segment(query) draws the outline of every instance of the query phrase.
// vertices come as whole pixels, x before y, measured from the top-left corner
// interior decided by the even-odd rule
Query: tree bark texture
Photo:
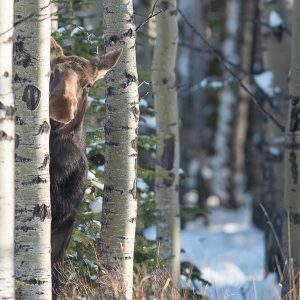
[[[169,265],[170,273],[175,284],[178,284],[180,273],[180,219],[178,189],[179,149],[178,110],[175,69],[176,61],[178,37],[178,32],[176,14],[176,0],[158,1],[158,8],[164,11],[156,17],[157,27],[157,35],[152,68],[152,79],[156,116],[158,142],[156,152],[156,178],[155,182],[156,196],[156,202],[158,214],[157,227],[157,239],[160,244],[160,253],[162,257],[171,259]]]
[[[107,269],[119,270],[119,285],[123,292],[118,299],[132,299],[133,279],[133,262],[137,207],[137,191],[136,193],[138,132],[139,110],[138,82],[136,62],[136,36],[133,21],[133,4],[131,0],[105,0],[104,5],[104,31],[106,51],[123,47],[123,53],[116,67],[106,76],[107,89],[105,129],[105,142],[106,146],[105,157],[105,169],[102,226],[100,242],[100,254],[104,264]],[[105,299],[110,299],[109,291]]]
[[[281,241],[284,182],[283,171],[284,133],[280,129],[267,119],[265,128],[263,174],[263,180],[262,203],[267,211],[277,236]],[[262,26],[261,31],[261,43],[263,51],[264,70],[268,71],[272,71],[274,75],[274,91],[278,90],[265,104],[268,111],[272,111],[272,114],[283,124],[287,117],[288,107],[288,76],[290,64],[290,36],[280,27],[268,27]],[[283,257],[273,232],[269,225],[266,228],[266,272],[272,272],[276,271],[278,266],[277,259],[281,262],[281,270],[283,267]],[[283,26],[290,28],[291,12],[288,7],[287,1],[267,2],[261,0],[261,19],[263,23],[268,23],[270,19],[271,14],[278,13],[284,22]]]
[[[299,33],[300,23],[300,0],[295,0],[294,5],[292,23],[292,39],[291,74],[289,88],[289,111],[287,120],[285,137],[286,137],[284,160],[284,176],[285,180],[284,189],[284,226],[283,235],[285,252],[288,258],[294,260],[292,262],[295,274],[299,273],[300,267],[300,193],[299,176],[300,154],[300,80],[300,37]],[[289,276],[284,279],[286,281],[295,279]],[[291,270],[292,266],[287,269]]]
[[[14,10],[14,5],[13,1],[1,1],[0,4],[0,91],[0,199],[1,203],[0,210],[0,290],[0,299],[14,299],[15,289],[14,266],[14,216],[15,202],[14,179],[14,161],[15,139],[15,130],[14,117],[15,113],[13,92],[12,87],[12,72],[13,50],[13,32]]]
[[[48,0],[20,0],[15,2],[15,21],[21,20],[30,15],[32,16],[16,27],[14,47],[14,81],[16,109],[16,152],[15,156],[16,176],[16,224],[15,228],[16,274],[16,279],[24,284],[19,285],[17,292],[18,298],[23,300],[42,299],[51,299],[51,263],[50,254],[51,250],[50,243],[51,218],[50,197],[49,162],[49,137],[50,127],[48,110],[49,106],[50,45],[50,32],[51,28],[50,15],[50,4]]]

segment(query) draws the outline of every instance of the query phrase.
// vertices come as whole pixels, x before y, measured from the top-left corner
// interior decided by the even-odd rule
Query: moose
[[[76,216],[84,197],[88,165],[87,159],[85,153],[85,142],[84,119],[87,106],[87,97],[89,89],[96,81],[104,77],[108,71],[114,67],[118,61],[122,52],[122,49],[109,52],[103,56],[97,57],[90,61],[82,57],[74,56],[65,56],[62,49],[52,37],[51,40],[51,65],[50,86],[49,113],[51,126],[50,137],[50,183],[52,216],[51,235],[51,245],[52,251],[51,255],[53,286],[53,298],[57,297],[59,286],[59,277],[60,269],[63,264],[65,252],[70,240]]]

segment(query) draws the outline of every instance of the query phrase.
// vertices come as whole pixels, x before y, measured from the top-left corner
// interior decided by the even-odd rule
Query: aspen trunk
[[[232,175],[230,178],[230,189],[229,206],[234,207],[238,207],[243,201],[244,178],[245,156],[245,148],[248,126],[249,100],[249,95],[241,88],[239,88],[238,99],[235,113],[236,117],[233,124],[234,130],[232,144]],[[252,70],[255,40],[255,23],[246,21],[255,19],[256,13],[256,9],[258,4],[256,0],[248,1],[242,1],[240,0],[242,8],[241,9],[241,16],[240,18],[243,22],[241,27],[239,41],[242,46],[240,50],[241,64],[242,68],[251,74]],[[245,83],[250,84],[249,78]]]
[[[286,138],[285,150],[284,173],[285,182],[284,191],[284,224],[285,224],[283,233],[285,250],[289,259],[293,259],[288,269],[292,270],[293,267],[296,275],[300,269],[300,200],[299,170],[300,160],[300,119],[299,115],[300,109],[300,39],[299,31],[300,25],[300,0],[295,0],[294,2],[292,32],[292,40],[291,71],[289,90],[289,110],[285,136]],[[284,279],[294,280],[293,279],[291,275]],[[293,284],[289,283],[291,287]]]
[[[147,71],[151,69],[152,59],[153,61],[153,51],[156,34],[156,24],[155,17],[151,17],[153,18],[150,18],[145,29],[144,28],[145,34],[145,41],[144,50],[143,61],[144,69]],[[149,13],[152,12],[154,6],[156,1],[154,0],[149,0],[148,3],[148,9]]]
[[[50,256],[51,252],[50,241],[51,220],[50,197],[49,166],[49,136],[50,128],[48,108],[49,104],[50,45],[50,6],[48,0],[20,0],[15,2],[15,20],[22,19],[32,14],[34,16],[16,27],[14,49],[14,81],[16,105],[16,153],[15,157],[16,173],[16,225],[15,229],[16,273],[16,279],[24,283],[20,285],[17,291],[18,298],[23,300],[42,299],[51,299],[51,261]]]
[[[0,299],[14,299],[15,289],[14,266],[14,206],[15,202],[14,181],[14,164],[15,134],[14,115],[15,111],[14,106],[14,100],[12,86],[12,72],[13,50],[13,34],[14,6],[13,1],[0,1],[0,92],[0,197],[1,201],[0,210],[0,290]]]
[[[283,171],[283,160],[284,144],[282,141],[284,138],[284,133],[279,130],[272,122],[266,121],[264,148],[263,177],[264,175],[263,186],[262,203],[267,211],[279,239],[281,238],[282,225],[283,197],[284,182]],[[280,28],[275,27],[271,29],[263,25],[261,37],[262,48],[264,49],[263,56],[265,70],[272,71],[274,75],[274,88],[280,88],[279,92],[275,93],[272,97],[271,101],[267,101],[268,110],[282,123],[286,120],[288,107],[288,75],[290,63],[290,36]],[[278,266],[276,260],[278,259],[281,263],[281,269],[282,267],[283,258],[273,232],[268,225],[266,228],[266,272],[272,272],[276,271]],[[262,19],[263,23],[268,23],[273,13],[278,13],[284,22],[282,25],[290,27],[289,23],[291,15],[286,1],[270,2],[261,1]]]
[[[220,96],[220,102],[218,110],[218,122],[215,140],[215,156],[213,160],[214,174],[213,184],[214,186],[214,191],[220,199],[222,203],[226,204],[229,202],[230,192],[230,178],[232,175],[232,143],[234,131],[233,128],[233,121],[235,117],[235,111],[238,99],[237,88],[227,86],[222,92]],[[231,0],[227,2],[226,37],[223,48],[223,52],[226,59],[233,63],[238,64],[240,60],[239,57],[239,36],[240,24],[241,4],[241,0]]]
[[[178,37],[178,32],[176,14],[176,0],[170,1],[158,1],[158,8],[164,11],[156,17],[157,27],[157,36],[152,68],[152,80],[156,113],[157,131],[157,135],[158,139],[156,153],[157,157],[155,186],[156,190],[156,202],[158,214],[157,233],[157,239],[160,244],[160,249],[161,256],[170,258],[169,268],[174,283],[178,284],[180,273],[180,218],[178,192],[179,147],[178,116],[178,110],[175,69],[176,61]]]
[[[51,2],[51,7],[50,5],[51,11],[51,32],[53,32],[57,30],[58,28],[58,4],[54,2]]]
[[[137,175],[137,151],[139,110],[138,83],[136,61],[135,34],[133,20],[133,5],[132,0],[105,0],[104,5],[104,28],[105,44],[107,51],[123,47],[123,53],[116,67],[106,76],[107,90],[105,132],[106,149],[105,154],[105,170],[102,224],[100,243],[101,256],[105,267],[109,270],[118,270],[121,293],[117,299],[132,299],[133,279],[133,262],[137,207],[136,179]],[[105,299],[111,299],[109,291]]]

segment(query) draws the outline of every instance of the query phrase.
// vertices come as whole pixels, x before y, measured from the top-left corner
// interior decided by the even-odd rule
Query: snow
[[[278,27],[282,25],[283,25],[283,20],[279,14],[275,11],[271,11],[269,17],[269,26],[275,28],[273,27]]]
[[[211,223],[207,226],[203,226],[203,219],[198,219],[188,225],[190,226],[181,231],[181,248],[182,246],[181,260],[185,261],[189,261],[199,268],[203,274],[202,277],[210,282],[213,286],[207,287],[198,285],[200,290],[204,294],[211,300],[221,300],[225,299],[234,300],[274,300],[279,298],[280,294],[280,289],[275,279],[275,275],[271,274],[266,278],[264,278],[264,240],[263,233],[251,225],[251,202],[247,201],[239,210],[228,210],[220,208],[213,208],[209,217]],[[145,236],[149,239],[155,239],[155,226],[145,230]],[[182,279],[181,284],[186,284]]]
[[[148,104],[146,100],[142,98],[141,100],[140,98],[139,105],[141,107],[148,107]]]
[[[91,180],[92,185],[101,190],[105,189],[104,188],[104,184],[99,182],[95,180]]]
[[[143,117],[144,123],[148,125],[148,126],[152,128],[156,128],[156,118],[154,116],[146,115],[144,116]]]
[[[274,94],[274,75],[272,71],[266,71],[262,73],[254,76],[254,79],[256,83],[263,92],[270,97],[272,97]]]
[[[102,210],[102,206],[103,198],[100,196],[96,198],[95,201],[91,201],[89,204],[90,209],[95,213],[100,213]]]
[[[203,89],[204,88],[219,89],[224,87],[225,86],[225,82],[224,81],[216,80],[209,78],[205,78],[201,80],[200,85]]]
[[[76,26],[78,27],[74,28],[70,34],[71,37],[75,36],[75,35],[84,30],[84,28],[80,26]]]
[[[143,192],[147,192],[149,188],[148,184],[144,181],[144,179],[139,177],[138,179],[137,177],[137,186],[139,190]]]
[[[96,178],[95,174],[91,171],[88,171],[87,178],[89,180],[94,180]]]
[[[273,147],[269,147],[268,150],[269,153],[274,157],[279,157],[283,154],[282,153],[278,148]]]
[[[59,28],[54,32],[63,33],[67,30],[66,29],[65,27],[61,27]]]

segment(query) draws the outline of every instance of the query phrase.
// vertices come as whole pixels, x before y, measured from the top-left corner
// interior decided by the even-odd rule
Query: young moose
[[[97,80],[103,78],[108,71],[115,66],[121,54],[122,50],[116,50],[90,61],[78,56],[65,56],[62,49],[52,37],[51,42],[51,68],[50,89],[49,110],[51,126],[50,141],[50,175],[51,195],[52,217],[51,240],[52,254],[51,258],[52,262],[53,286],[55,290],[58,286],[58,267],[63,264],[65,252],[69,242],[77,213],[84,196],[86,178],[88,167],[85,150],[84,116],[86,111],[88,90]]]

